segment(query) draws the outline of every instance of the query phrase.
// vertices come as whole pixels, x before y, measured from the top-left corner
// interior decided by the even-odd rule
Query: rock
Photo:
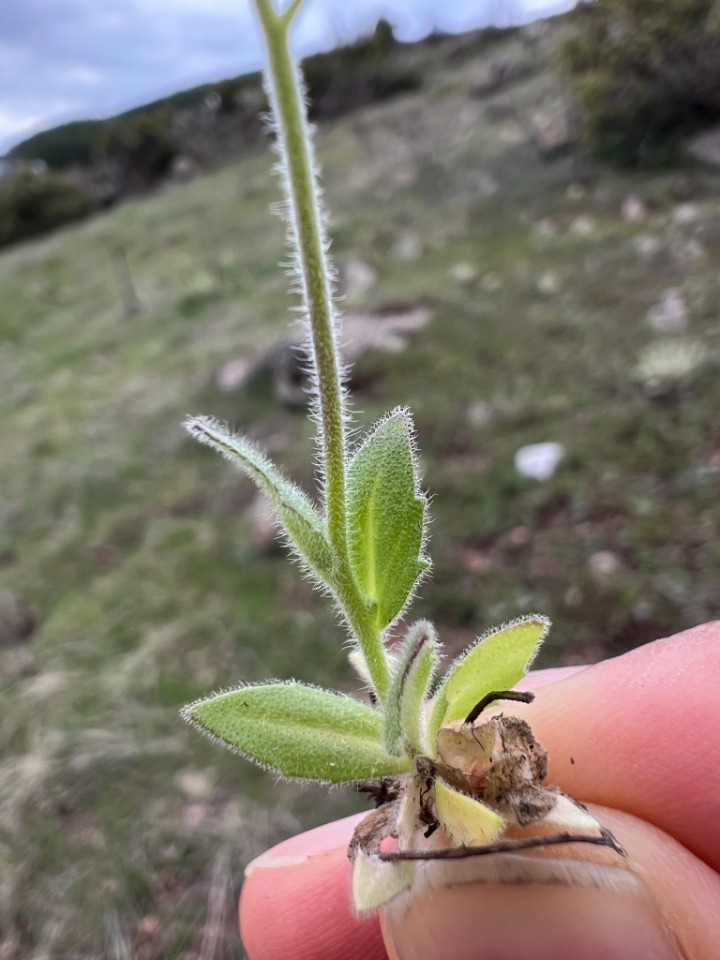
[[[471,405],[467,412],[467,422],[472,426],[479,429],[487,426],[492,422],[495,417],[495,411],[490,403],[484,401],[480,401]]]
[[[670,252],[675,262],[682,266],[684,266],[703,259],[707,256],[707,251],[701,242],[695,237],[688,238],[676,238],[670,245]]]
[[[550,218],[546,217],[537,222],[533,225],[533,229],[538,236],[545,237],[558,235],[558,228],[556,222]]]
[[[625,221],[631,223],[639,223],[646,219],[648,211],[645,204],[641,198],[636,195],[629,195],[623,202],[621,209],[622,216]]]
[[[507,542],[508,546],[515,549],[519,549],[529,545],[532,539],[532,534],[529,528],[525,526],[518,526],[509,531],[507,538]]]
[[[696,204],[688,202],[677,205],[671,212],[671,222],[676,225],[687,225],[696,222],[702,218],[702,209]]]
[[[591,575],[597,582],[605,582],[613,577],[620,570],[622,565],[618,556],[610,550],[603,550],[592,554],[588,560],[588,568]]]
[[[535,285],[537,292],[544,296],[550,297],[555,295],[560,292],[562,284],[557,273],[553,271],[546,271],[537,278]]]
[[[147,915],[138,920],[136,931],[138,939],[144,940],[153,938],[159,931],[161,927],[161,922],[158,916],[154,915]]]
[[[639,256],[644,260],[648,261],[654,259],[662,250],[664,245],[662,238],[655,234],[649,234],[645,233],[634,237],[632,243],[634,249]]]
[[[248,509],[248,515],[251,526],[249,538],[252,548],[258,553],[265,554],[274,552],[278,546],[277,529],[277,516],[269,500],[263,494],[258,494],[253,501]]]
[[[517,472],[522,476],[542,482],[549,480],[554,474],[559,464],[565,456],[566,452],[562,444],[555,442],[544,442],[521,447],[515,454],[514,463]]]
[[[462,261],[453,265],[450,270],[450,274],[453,280],[463,284],[470,283],[477,278],[477,270],[475,266],[468,262]]]
[[[210,811],[208,805],[200,803],[192,803],[185,806],[183,810],[182,821],[185,828],[191,831],[199,829],[208,818]]]
[[[276,399],[289,408],[305,408],[312,388],[308,375],[309,363],[307,348],[300,338],[300,330],[295,338],[281,340],[264,353],[228,361],[219,371],[216,378],[218,387],[225,392],[251,388],[264,379],[271,379]],[[434,315],[427,306],[419,302],[390,302],[370,311],[349,311],[343,319],[341,332],[344,359],[352,364],[367,352],[373,350],[388,353],[398,353],[406,348],[412,336],[428,324]]]
[[[688,326],[689,316],[689,309],[684,295],[680,289],[670,288],[665,290],[659,303],[650,308],[646,316],[648,324],[657,332],[667,334],[675,334],[684,332]]]
[[[221,367],[216,376],[216,382],[218,387],[222,392],[227,393],[235,392],[243,387],[246,383],[250,374],[254,369],[258,358],[246,357],[230,360]]]
[[[592,235],[595,231],[596,227],[595,220],[588,214],[577,216],[570,224],[569,231],[576,236],[586,237]]]
[[[200,771],[189,769],[178,773],[175,778],[175,783],[180,790],[192,801],[200,801],[207,800],[211,797],[213,790],[213,786],[212,782],[208,776]]]
[[[575,586],[570,586],[565,592],[563,600],[566,606],[572,608],[577,608],[581,606],[583,602],[583,594],[579,587]]]
[[[470,547],[465,547],[458,550],[458,558],[466,570],[475,574],[484,574],[492,570],[495,565],[492,557],[486,552]]]
[[[416,234],[410,233],[405,233],[398,237],[392,247],[391,251],[395,259],[407,262],[417,261],[422,257],[423,251],[423,246],[421,240]]]
[[[377,281],[377,271],[368,263],[359,259],[351,259],[341,264],[339,270],[339,293],[349,300],[358,299],[375,285]]]
[[[538,151],[543,159],[550,159],[567,150],[574,144],[575,137],[568,111],[564,108],[559,110],[553,115],[547,118],[539,116],[535,117],[534,141]]]
[[[341,333],[344,346],[344,357],[348,362],[353,363],[370,350],[388,353],[398,353],[406,348],[413,334],[424,328],[432,318],[432,312],[425,304],[409,302],[384,305],[373,312],[350,311],[344,318]]]
[[[476,98],[482,98],[496,91],[505,85],[518,79],[527,74],[529,66],[520,62],[508,60],[499,60],[482,65],[481,71],[471,84],[469,94]]]
[[[689,156],[704,163],[714,166],[720,166],[720,126],[711,129],[689,139],[684,146],[684,152]]]
[[[197,173],[197,164],[192,158],[184,154],[180,154],[173,159],[170,171],[170,176],[173,181],[179,183],[186,183],[193,179]]]

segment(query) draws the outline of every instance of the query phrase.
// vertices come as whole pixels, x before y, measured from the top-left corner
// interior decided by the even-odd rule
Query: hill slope
[[[266,153],[0,257],[0,464],[2,544],[0,551],[0,811],[3,876],[0,919],[4,956],[196,958],[217,932],[216,957],[240,956],[232,905],[245,861],[269,841],[353,807],[354,799],[282,786],[182,728],[176,709],[200,693],[246,680],[288,675],[354,690],[333,616],[280,554],[261,546],[252,489],[223,463],[186,439],[178,424],[187,412],[215,413],[247,428],[308,489],[313,480],[306,418],[280,405],[262,372],[243,391],[223,392],[217,383],[229,360],[253,357],[288,332],[281,224],[266,215],[277,194]],[[548,64],[559,27],[551,25],[497,37],[452,38],[425,49],[424,89],[326,126],[318,139],[337,258],[368,278],[353,307],[388,315],[401,302],[426,305],[434,317],[401,354],[367,353],[355,366],[357,421],[364,426],[399,401],[414,408],[432,503],[434,575],[415,611],[433,617],[451,648],[509,617],[539,610],[556,621],[544,664],[592,660],[718,614],[720,425],[719,338],[720,191],[717,177],[699,169],[629,177],[590,166],[571,146],[547,152],[547,138],[561,115],[562,97]],[[562,443],[566,456],[546,483],[520,477],[513,463],[518,447],[545,441]]]

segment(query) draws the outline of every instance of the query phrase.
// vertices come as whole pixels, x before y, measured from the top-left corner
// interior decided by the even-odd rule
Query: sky
[[[76,119],[102,118],[180,90],[257,69],[262,63],[261,45],[248,0],[0,0],[0,155],[25,137],[54,125]],[[306,0],[294,27],[294,46],[299,56],[329,48],[370,31],[381,16],[393,23],[399,40],[417,40],[434,29],[456,33],[490,24],[501,26],[526,22],[569,9],[575,0],[343,0]]]

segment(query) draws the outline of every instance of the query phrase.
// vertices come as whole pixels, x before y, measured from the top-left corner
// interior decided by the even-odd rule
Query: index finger
[[[537,738],[549,752],[550,767],[547,780],[580,800],[624,810],[666,831],[716,870],[720,870],[720,825],[717,817],[720,792],[720,622],[706,624],[592,666],[552,684],[539,687],[532,705],[513,704],[513,712],[529,721]]]

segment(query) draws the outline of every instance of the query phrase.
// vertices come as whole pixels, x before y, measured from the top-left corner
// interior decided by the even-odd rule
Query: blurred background
[[[258,44],[247,6],[114,2],[96,21],[84,4],[35,2],[2,12],[5,74],[0,114],[0,437],[0,959],[114,958],[206,960],[242,957],[234,909],[245,863],[271,842],[364,805],[355,794],[284,785],[184,728],[177,709],[197,696],[245,681],[290,676],[359,693],[343,651],[344,630],[275,543],[271,515],[248,481],[181,431],[185,413],[212,413],[252,435],[307,491],[314,489],[312,433],[283,261],[283,226],[267,209],[280,196],[263,127]],[[720,276],[720,8],[716,0],[600,0],[546,20],[563,5],[544,4],[361,4],[341,16],[320,0],[308,0],[295,38],[303,54],[339,276],[356,425],[363,428],[399,402],[414,410],[431,509],[433,573],[411,613],[434,619],[451,656],[490,626],[539,611],[554,620],[540,665],[592,662],[720,615]]]

